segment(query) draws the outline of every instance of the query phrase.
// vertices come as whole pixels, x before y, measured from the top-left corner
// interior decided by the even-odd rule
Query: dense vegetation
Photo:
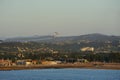
[[[72,60],[77,61],[77,59],[86,59],[91,62],[93,61],[104,62],[116,62],[120,63],[120,53],[99,53],[95,54],[89,53],[59,53],[55,54],[47,53],[26,53],[22,54],[25,56],[20,56],[20,57],[16,55],[18,54],[10,54],[6,53],[4,54],[0,54],[0,59],[9,59],[13,61],[17,60],[18,58],[18,60],[21,59],[25,59],[40,60],[62,60],[63,61],[68,60]]]
[[[111,48],[109,48],[107,53],[102,52],[102,51],[99,52],[96,50],[105,49],[107,50],[106,45],[108,46],[108,44],[105,44],[101,42],[96,43],[94,42],[88,43],[90,44],[86,43],[82,43],[80,44],[74,43],[70,44],[66,43],[67,44],[63,43],[55,44],[47,43],[43,43],[29,42],[25,43],[17,42],[6,42],[4,43],[0,43],[0,59],[9,59],[13,61],[13,62],[20,59],[24,59],[41,60],[59,60],[63,61],[74,62],[78,60],[76,59],[86,59],[90,62],[94,61],[107,62],[116,62],[120,63],[120,56],[119,47],[114,49],[114,48],[117,44],[116,42],[110,44]],[[80,48],[86,46],[93,46],[97,49],[93,52],[89,52],[89,51],[84,52],[80,51]],[[116,50],[118,51],[113,51]],[[113,49],[111,49],[112,47]],[[96,53],[97,52],[99,53]]]

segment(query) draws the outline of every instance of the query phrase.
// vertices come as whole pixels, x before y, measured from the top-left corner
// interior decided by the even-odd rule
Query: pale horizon
[[[75,0],[30,0],[0,0],[0,38],[25,36],[44,35],[51,35],[55,32],[57,32],[61,35],[59,36],[77,36],[87,34],[98,33],[108,35],[113,35],[120,36],[120,0]]]

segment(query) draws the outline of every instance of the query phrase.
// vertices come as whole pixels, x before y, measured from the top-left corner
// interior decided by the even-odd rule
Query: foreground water
[[[0,80],[120,80],[120,70],[105,70],[89,69],[39,69],[37,70],[24,70],[8,71],[0,71]]]

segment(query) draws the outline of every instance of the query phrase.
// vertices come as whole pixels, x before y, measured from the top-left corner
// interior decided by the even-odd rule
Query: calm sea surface
[[[0,80],[120,80],[120,70],[105,70],[89,69],[39,69],[37,70],[24,70],[8,71],[0,71]]]

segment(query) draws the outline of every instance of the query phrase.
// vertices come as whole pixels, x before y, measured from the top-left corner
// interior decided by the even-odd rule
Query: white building
[[[85,47],[80,49],[82,50],[80,51],[84,51],[82,52],[87,51],[92,51],[93,52],[94,51],[94,47]]]

